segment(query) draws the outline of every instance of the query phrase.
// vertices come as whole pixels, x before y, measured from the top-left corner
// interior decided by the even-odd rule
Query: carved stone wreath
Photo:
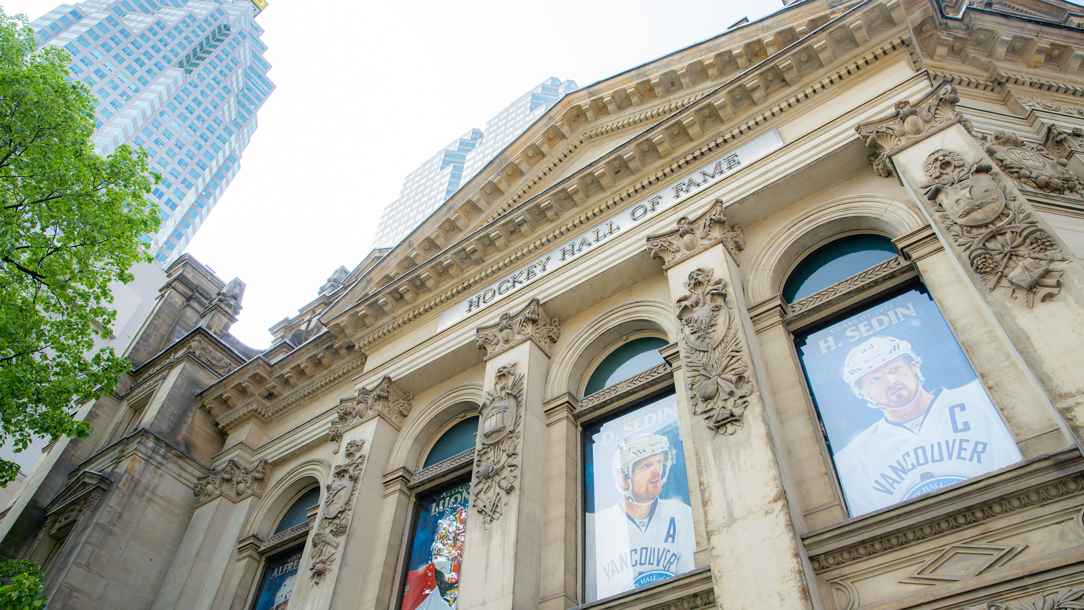
[[[733,256],[745,248],[745,239],[740,225],[731,225],[726,222],[723,200],[717,198],[713,205],[706,211],[696,218],[683,217],[677,221],[677,229],[662,233],[647,236],[647,245],[652,257],[662,259],[665,265],[669,266],[715,243],[723,243]]]
[[[212,469],[208,475],[198,477],[193,487],[193,492],[201,505],[217,497],[223,497],[235,503],[249,496],[261,497],[263,492],[270,469],[269,460],[261,459],[252,467],[246,467],[231,458],[221,469]]]
[[[479,349],[486,349],[488,359],[526,340],[533,340],[548,356],[553,345],[560,336],[560,321],[556,318],[551,318],[544,312],[538,299],[534,297],[516,314],[502,313],[497,323],[477,328],[476,343]]]
[[[690,273],[684,285],[690,293],[676,300],[677,315],[681,326],[681,339],[685,348],[682,353],[688,380],[688,389],[694,414],[704,419],[707,427],[717,433],[734,434],[740,425],[754,387],[748,376],[749,369],[738,330],[738,320],[731,311],[726,290],[727,284],[723,279],[713,279],[713,269],[698,268]]]
[[[346,534],[354,506],[361,472],[367,456],[360,454],[364,444],[364,440],[351,440],[345,445],[345,455],[347,462],[335,468],[332,474],[332,480],[325,485],[325,496],[322,516],[312,539],[310,577],[317,585],[332,570],[342,538]]]
[[[1036,300],[1047,301],[1060,291],[1060,270],[1054,268],[1055,263],[1066,260],[1055,241],[1040,225],[1015,192],[1002,182],[989,164],[979,163],[968,165],[958,153],[942,149],[934,152],[926,160],[925,171],[931,182],[922,186],[928,187],[927,196],[932,203],[935,216],[956,245],[964,249],[970,266],[990,292],[1001,286],[1009,289],[1013,299],[1019,291],[1030,309]]]
[[[517,365],[513,363],[499,368],[495,376],[495,389],[487,393],[479,410],[481,418],[480,447],[475,457],[473,498],[472,503],[487,525],[499,519],[510,494],[514,491],[518,478],[520,441],[521,437],[520,424],[524,407],[524,376],[516,373]]]
[[[341,400],[337,410],[336,418],[330,423],[329,440],[341,445],[344,432],[355,427],[373,415],[382,415],[397,428],[401,425],[402,419],[408,415],[412,407],[412,394],[401,391],[389,376],[385,376],[373,390],[362,388],[354,397]],[[337,446],[333,453],[338,453],[339,449]]]
[[[1068,162],[1064,159],[1056,158],[1046,147],[1036,144],[1025,142],[1017,135],[1003,131],[997,131],[991,136],[984,136],[982,140],[985,150],[1003,172],[1025,187],[1035,190],[1065,196],[1083,197],[1084,188],[1081,184],[1078,176],[1067,168]]]

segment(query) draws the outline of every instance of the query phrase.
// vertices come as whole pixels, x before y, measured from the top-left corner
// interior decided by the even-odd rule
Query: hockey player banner
[[[587,601],[592,601],[635,589],[692,570],[694,566],[695,541],[687,475],[675,395],[670,395],[587,430],[585,458],[585,529],[586,539],[585,576]]]
[[[852,517],[861,515],[1015,463],[1022,459],[1012,436],[929,294],[922,287],[911,289],[824,328],[797,338],[797,346]]]
[[[288,608],[303,551],[301,547],[269,559],[266,564],[265,576],[259,597],[253,610],[284,610]]]
[[[401,606],[402,610],[455,610],[468,511],[470,482],[449,488],[419,502],[419,512]]]

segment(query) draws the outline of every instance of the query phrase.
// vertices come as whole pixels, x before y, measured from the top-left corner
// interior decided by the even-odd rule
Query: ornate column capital
[[[486,361],[526,341],[532,341],[549,357],[554,344],[560,336],[560,324],[558,318],[550,318],[541,307],[539,299],[533,298],[518,312],[513,314],[503,313],[497,322],[476,329],[476,343],[479,349],[487,350]]]
[[[869,159],[878,175],[889,177],[894,174],[890,158],[898,152],[951,126],[960,123],[970,134],[972,125],[955,108],[960,99],[955,88],[948,79],[942,79],[928,92],[914,102],[907,100],[897,102],[892,113],[884,117],[860,123],[855,128],[863,142],[873,151]]]
[[[341,399],[337,409],[337,416],[332,420],[329,432],[329,441],[341,444],[343,433],[375,417],[384,417],[396,430],[400,428],[402,421],[409,413],[412,407],[413,395],[399,389],[390,376],[385,376],[372,391],[362,387],[354,397]],[[333,452],[338,454],[338,446]]]
[[[713,205],[695,218],[683,217],[677,221],[677,227],[669,231],[647,236],[647,246],[653,258],[661,258],[664,262],[664,268],[668,268],[712,246],[720,243],[724,244],[733,257],[745,247],[745,239],[740,225],[731,225],[726,222],[723,199],[716,199]]]
[[[198,499],[198,504],[202,504],[219,497],[223,497],[234,503],[251,496],[262,497],[271,468],[270,462],[265,459],[258,460],[254,466],[247,467],[232,458],[220,469],[212,468],[209,474],[198,478],[193,487],[193,493]]]

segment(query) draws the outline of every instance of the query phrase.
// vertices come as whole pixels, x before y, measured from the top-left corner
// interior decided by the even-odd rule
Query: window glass
[[[789,275],[782,292],[783,298],[790,304],[897,255],[895,247],[888,238],[875,235],[852,235],[833,241],[818,248],[804,258]]]
[[[589,395],[659,364],[664,364],[664,360],[657,350],[667,345],[666,339],[647,337],[628,341],[606,356],[593,372],[586,385],[584,395]]]
[[[852,517],[864,514],[1017,462],[1021,457],[1013,438],[932,299],[921,286],[907,290],[824,328],[796,337],[797,347]]]
[[[459,578],[466,531],[466,521],[469,510],[470,483],[466,482],[425,497],[419,502],[418,515],[401,605],[401,610],[413,610],[424,607],[423,610],[454,609],[457,601]]]
[[[475,435],[478,430],[479,419],[475,416],[466,419],[456,424],[446,431],[434,445],[424,461],[423,468],[432,465],[475,447]]]
[[[279,533],[304,522],[308,519],[307,514],[308,509],[318,504],[320,497],[320,491],[319,487],[314,487],[306,492],[290,506],[277,525],[274,534]]]
[[[265,573],[258,598],[253,610],[284,610],[288,608],[303,551],[303,545],[267,560]]]
[[[675,395],[671,394],[586,430],[585,465],[585,591],[588,602],[633,590],[692,570],[694,566],[695,539],[686,469]]]

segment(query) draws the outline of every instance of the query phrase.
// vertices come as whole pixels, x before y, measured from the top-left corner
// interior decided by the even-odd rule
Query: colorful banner
[[[837,473],[852,516],[864,514],[1017,462],[1021,457],[1013,438],[933,301],[922,287],[904,292],[825,328],[797,338],[798,351],[834,458]]]
[[[586,601],[590,602],[626,592],[694,569],[695,539],[685,461],[675,395],[670,395],[587,430],[585,461]]]
[[[303,550],[299,548],[271,558],[267,561],[264,582],[261,588],[261,592],[254,610],[286,610],[289,604]]]
[[[462,559],[471,485],[467,482],[445,490],[422,500],[419,506],[419,514],[410,557],[409,569],[403,594],[402,610],[454,610],[458,593],[459,576]]]

